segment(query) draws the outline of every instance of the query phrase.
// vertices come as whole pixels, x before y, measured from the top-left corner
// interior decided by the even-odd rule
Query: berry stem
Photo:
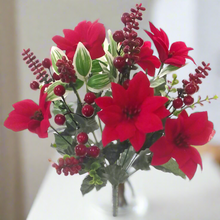
[[[74,119],[72,115],[73,114],[71,110],[66,102],[65,98],[63,96],[61,97],[63,101],[63,102],[66,107],[66,109],[67,109],[72,120],[75,124],[78,129],[79,127],[77,123]]]
[[[92,133],[94,137],[96,143],[97,145],[98,141],[97,139],[94,131],[92,131]]]
[[[100,118],[98,116],[98,122],[100,129],[102,135],[103,131]]]
[[[78,93],[73,83],[71,82],[70,81],[70,85],[74,92],[77,97],[79,105],[80,105],[80,108],[82,106],[82,102]]]
[[[50,126],[54,131],[55,132],[64,140],[72,147],[72,144],[61,135],[51,124]]]

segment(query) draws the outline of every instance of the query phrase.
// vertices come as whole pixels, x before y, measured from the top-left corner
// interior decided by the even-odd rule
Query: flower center
[[[40,121],[42,121],[44,118],[42,113],[41,110],[38,110],[38,112],[37,110],[31,118],[32,119]]]
[[[139,114],[141,110],[141,109],[136,106],[137,107],[125,107],[123,110],[123,112],[126,118],[128,119],[132,119],[139,115]]]
[[[173,56],[174,52],[169,52],[168,54],[168,58],[171,58]]]
[[[174,141],[175,145],[181,148],[187,148],[189,146],[187,142],[187,137],[180,133],[175,139]]]

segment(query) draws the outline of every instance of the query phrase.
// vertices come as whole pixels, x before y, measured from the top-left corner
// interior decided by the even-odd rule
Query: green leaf
[[[165,79],[163,78],[159,78],[153,81],[150,81],[151,85],[150,83],[150,87],[154,88],[159,86],[163,84],[164,82],[165,84]]]
[[[74,65],[76,72],[77,77],[81,80],[85,81],[85,80],[88,76],[91,70],[92,66],[92,60],[88,51],[85,47],[80,41],[77,46],[77,48],[74,57]]]
[[[112,91],[108,90],[107,90],[104,95],[104,96],[108,96],[111,97],[112,95]]]
[[[103,151],[102,151],[105,157],[108,161],[110,164],[114,164],[119,158],[121,153],[131,145],[126,141],[124,142],[119,142],[116,144],[112,143],[112,142],[109,144],[104,148],[103,147]]]
[[[102,68],[100,64],[101,63],[106,66],[108,65],[106,64],[105,63],[101,61],[96,59],[97,60],[92,60],[92,67],[91,72],[94,73],[98,73],[102,71]]]
[[[100,168],[101,167],[100,163],[96,162],[94,162],[93,164],[92,162],[91,168],[92,170],[96,170]]]
[[[184,180],[186,177],[186,175],[179,169],[179,165],[177,163],[174,159],[170,159],[168,162],[162,165],[158,166],[152,166],[155,167],[157,169],[162,171],[165,172],[173,173],[174,175],[182,177]]]
[[[114,65],[113,64],[114,57],[107,51],[105,56],[109,65],[109,72],[110,76],[111,76],[116,79],[118,74],[118,72]],[[110,81],[115,81],[113,79]]]
[[[102,184],[98,184],[95,186],[97,191],[98,191],[105,186],[106,186],[107,182],[107,178],[106,177],[104,168],[101,168],[97,170],[97,174],[100,178],[100,179],[102,182]]]
[[[117,162],[118,167],[119,166],[123,166],[125,168],[129,165],[132,159],[136,153],[133,147],[130,147],[127,149],[122,153],[121,154]]]
[[[158,76],[160,78],[170,73],[179,69],[181,67],[171,66],[173,65],[169,65],[167,66],[162,70]]]
[[[122,167],[115,164],[111,165],[110,165],[105,168],[106,173],[107,177],[107,178],[112,185],[119,185],[117,184],[122,183],[126,181],[126,180],[129,176],[125,169],[122,168]]]
[[[58,69],[56,65],[56,64],[59,59],[63,59],[62,58],[64,55],[67,59],[68,61],[68,59],[63,51],[57,47],[53,46],[52,47],[50,52],[51,56],[52,65],[54,72],[59,75],[60,73],[59,74]]]
[[[81,88],[83,86],[84,82],[85,81],[81,81],[81,80],[77,78],[75,83],[74,84],[74,85],[76,89],[77,90]],[[72,91],[72,88],[71,89]]]
[[[112,36],[111,30],[108,30],[108,35],[110,43],[110,52],[114,58],[115,57],[117,56],[117,44],[114,40]]]
[[[82,184],[80,189],[83,195],[84,195],[90,192],[95,186],[96,185],[90,184],[93,179],[93,178],[88,175],[89,176],[86,176],[82,183]]]
[[[89,79],[87,85],[89,90],[93,92],[97,93],[101,91],[110,87],[111,86],[110,82],[111,83],[108,75],[106,74],[98,74],[96,75],[95,75],[90,78]]]
[[[213,98],[213,99],[217,100],[218,98],[218,96],[216,94]]]
[[[77,131],[79,132],[83,131],[83,132],[87,133],[87,134],[96,130],[100,128],[99,127],[94,117],[90,118],[86,118],[81,116],[77,114],[76,115],[75,113],[74,118],[78,123],[80,127],[81,128]]]
[[[71,147],[70,144],[72,145],[72,142],[73,140],[71,136],[63,136],[63,138],[59,135],[55,133],[54,132],[55,140],[56,148],[64,150],[68,149],[68,147]]]
[[[135,161],[132,166],[137,170],[150,170],[150,165],[152,157],[152,154],[149,149],[147,149],[145,150],[140,152],[139,155],[139,156]]]

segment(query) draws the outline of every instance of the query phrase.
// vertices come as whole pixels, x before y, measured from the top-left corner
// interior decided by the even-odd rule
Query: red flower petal
[[[25,117],[29,117],[33,116],[34,112],[38,110],[39,110],[39,106],[34,102],[32,100],[26,99],[27,100],[23,100],[18,102],[14,104],[13,105],[14,108],[16,113],[22,115],[27,116]]]
[[[190,180],[192,179],[197,169],[197,164],[193,161],[191,159],[188,161],[180,168],[183,172],[184,173],[185,173]]]
[[[97,113],[100,119],[107,125],[112,126],[117,124],[121,122],[122,118],[122,112],[120,107],[116,105],[111,105],[113,106],[110,106]]]
[[[163,129],[163,124],[162,126],[161,120],[157,115],[153,114],[148,114],[140,113],[140,114],[135,123],[136,127],[142,132],[145,133],[149,133],[157,131]]]
[[[138,72],[129,83],[129,86],[127,90],[126,91],[129,98],[129,104],[133,106],[138,106],[149,96],[153,96],[154,91],[153,88],[150,88],[150,83],[148,77],[142,72]]]
[[[17,114],[15,110],[13,111],[9,114],[9,117],[5,120],[4,125],[7,128],[12,130],[16,132],[24,130],[28,128],[28,124],[30,120],[30,118],[23,115]]]
[[[153,112],[157,110],[163,106],[165,109],[164,105],[168,100],[168,98],[160,96],[155,96],[153,97],[147,97],[141,106],[142,113],[143,112]]]
[[[114,125],[113,127],[109,126],[105,126],[105,127],[102,134],[102,142],[104,147],[109,143],[112,141],[119,139],[118,133],[116,131]]]
[[[143,133],[137,130],[136,131],[132,137],[130,138],[129,139],[129,140],[134,148],[137,153],[142,147],[144,143],[146,138],[146,134]]]
[[[116,130],[118,132],[119,140],[122,142],[134,136],[134,134],[136,131],[137,130],[134,124],[128,121],[124,121],[126,120],[122,121],[117,125]]]
[[[95,100],[96,104],[102,109],[103,109],[111,105],[113,105],[113,99],[111,97],[103,96],[105,97],[100,97]]]
[[[176,145],[174,145],[168,141],[166,137],[164,136],[163,136],[157,140],[150,148],[150,151],[154,153],[153,157],[161,157],[159,158],[165,157],[170,159],[172,155],[172,151],[174,150],[175,146]],[[162,165],[160,164],[156,163],[158,164],[156,165]],[[154,165],[153,163],[152,165]]]
[[[128,100],[126,94],[126,90],[120,85],[115,83],[111,83],[112,89],[112,94],[114,101],[114,103],[122,107],[122,108],[126,106],[127,106],[128,102]],[[130,87],[130,84],[129,85]]]

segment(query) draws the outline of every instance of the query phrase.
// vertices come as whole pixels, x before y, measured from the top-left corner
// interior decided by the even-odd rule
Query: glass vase
[[[107,220],[116,218],[129,220],[138,219],[141,217],[145,218],[146,214],[147,214],[148,204],[147,198],[141,195],[135,194],[134,190],[129,181],[125,182],[127,183],[123,183],[116,186],[113,186],[108,182],[106,187],[103,188],[99,191],[94,190],[88,194],[84,198],[87,204],[89,203],[88,208],[89,206],[88,215],[92,214],[94,219],[103,219]]]

